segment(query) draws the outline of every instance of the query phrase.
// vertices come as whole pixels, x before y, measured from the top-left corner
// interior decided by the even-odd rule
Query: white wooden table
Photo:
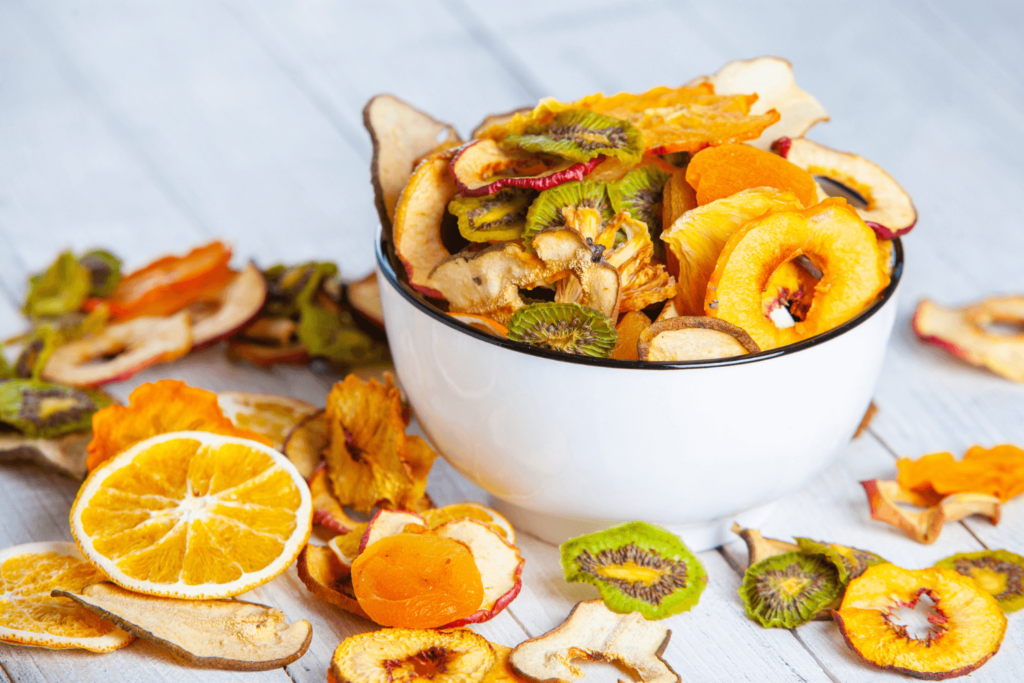
[[[916,342],[908,324],[915,302],[926,295],[944,303],[969,301],[994,292],[1024,292],[1024,230],[1020,230],[1024,148],[1024,12],[1019,2],[757,2],[729,0],[707,3],[518,0],[498,1],[170,0],[160,1],[3,0],[0,4],[0,337],[19,331],[26,276],[45,267],[61,248],[111,247],[133,267],[219,236],[231,240],[238,255],[264,264],[333,257],[352,280],[370,271],[376,219],[368,177],[370,144],[361,124],[361,107],[373,93],[392,92],[467,132],[487,114],[527,105],[542,95],[570,99],[595,91],[637,91],[714,71],[727,60],[775,53],[793,61],[799,82],[825,105],[834,119],[811,133],[820,142],[860,153],[883,165],[910,191],[921,214],[920,225],[904,242],[908,256],[899,316],[875,400],[881,410],[867,434],[851,444],[816,482],[781,502],[764,533],[774,536],[806,535],[868,548],[905,567],[922,567],[953,553],[1001,547],[1024,552],[1024,502],[1008,503],[998,528],[976,518],[948,526],[935,546],[921,546],[871,519],[857,480],[895,475],[894,457],[1008,442],[1024,444],[1024,388],[961,364]],[[711,580],[697,608],[670,620],[673,636],[666,658],[686,681],[877,681],[897,679],[859,663],[831,623],[815,622],[794,631],[762,629],[745,618],[736,592],[747,557],[741,543],[701,554]],[[191,668],[142,640],[114,654],[62,653],[0,645],[0,681],[323,681],[331,654],[340,640],[371,625],[311,598],[292,570],[250,596],[315,624],[310,652],[286,669],[252,675]],[[475,629],[497,642],[512,646],[561,622],[576,601],[596,596],[592,588],[562,581],[555,548],[523,534],[519,541],[527,560],[523,593],[502,616]],[[0,546],[70,537],[66,518],[77,484],[29,465],[0,467]],[[212,390],[270,390],[322,404],[331,379],[295,367],[262,371],[225,362],[221,350],[209,349],[111,388],[122,399],[141,382],[172,376]],[[1024,671],[1024,616],[1012,615],[1002,651],[971,680],[1018,681]],[[439,461],[428,489],[439,504],[487,497]],[[615,672],[595,666],[593,678],[612,680]]]

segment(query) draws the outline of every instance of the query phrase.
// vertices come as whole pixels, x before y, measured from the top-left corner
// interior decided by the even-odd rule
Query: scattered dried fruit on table
[[[312,511],[310,493],[305,481],[285,457],[264,444],[244,439],[205,432],[191,431],[158,435],[128,448],[94,470],[81,488],[71,510],[71,530],[84,555],[99,566],[116,584],[133,591],[157,596],[193,599],[213,599],[233,596],[270,581],[293,563],[310,535]]]
[[[998,497],[1001,501],[1006,502],[1024,492],[1024,450],[1009,444],[1004,444],[988,449],[978,446],[972,446],[958,462],[948,451],[927,455],[915,460],[903,457],[897,461],[899,485],[904,488],[925,494],[934,493],[940,496],[956,493],[983,493]]]
[[[691,609],[698,601],[707,583],[707,575],[703,566],[678,537],[659,527],[643,522],[633,522],[569,540],[561,545],[561,561],[566,581],[591,583],[597,587],[605,604],[613,611],[623,613],[638,612],[648,619],[656,620]]]
[[[93,415],[99,410],[114,403],[112,398],[100,391],[82,389],[32,380],[12,379],[0,381],[0,423],[6,424],[24,436],[35,438],[55,438],[75,433],[87,432],[91,427]]]
[[[500,663],[494,649],[485,638],[465,629],[432,630],[422,629],[389,628],[350,636],[339,645],[331,660],[329,675],[337,683],[365,683],[369,681],[414,681],[429,680],[435,683],[482,683],[495,665]]]
[[[823,555],[814,555],[796,551],[771,556],[747,568],[739,592],[744,604],[747,616],[765,627],[793,628],[811,620],[824,608],[836,601],[842,594],[842,585],[836,565]]]
[[[97,582],[84,587],[54,590],[52,594],[73,600],[84,608],[116,624],[134,636],[148,640],[174,653],[194,665],[241,671],[265,671],[282,667],[296,660],[306,652],[312,639],[312,627],[308,621],[302,620],[288,624],[284,613],[277,609],[250,602],[235,600],[189,600],[139,595],[108,582]]]
[[[384,330],[384,320],[378,284],[375,271],[361,280],[349,284],[346,288],[346,297],[349,304],[355,312],[371,322],[380,329]]]
[[[515,545],[515,532],[509,521],[502,515],[492,508],[471,501],[469,502],[457,503],[437,508],[433,508],[423,511],[421,515],[428,528],[435,529],[446,523],[468,518],[483,522],[492,528],[510,545]]]
[[[135,638],[107,620],[62,598],[50,596],[54,589],[78,590],[91,583],[105,579],[102,572],[84,559],[75,544],[66,542],[42,542],[11,547],[0,551],[0,642],[58,649],[79,648],[97,652],[109,652],[130,644]]]
[[[289,397],[270,394],[230,391],[217,394],[217,403],[224,416],[241,429],[248,430],[265,436],[274,448],[280,451],[284,451],[284,441],[303,420],[318,411],[316,407],[303,401]]]
[[[801,551],[806,553],[823,555],[834,564],[839,574],[840,582],[845,586],[849,581],[858,577],[871,566],[887,562],[884,558],[872,552],[835,543],[822,542],[802,537],[795,537]]]
[[[572,354],[596,357],[607,357],[616,344],[616,330],[608,317],[593,309],[574,303],[559,303],[543,302],[519,308],[510,319],[508,336],[510,340]]]
[[[1001,334],[989,330],[988,326],[996,324],[1019,325],[1024,321],[1024,296],[991,297],[975,304],[960,308],[948,308],[934,303],[926,299],[919,303],[913,319],[913,329],[922,342],[940,348],[954,356],[974,365],[985,367],[993,372],[1013,381],[1024,382],[1024,334]]]
[[[745,331],[738,327],[717,318],[682,316],[658,322],[645,329],[640,335],[638,345],[639,359],[649,361],[684,361],[718,359],[757,353],[761,350]]]
[[[323,527],[337,534],[343,535],[354,533],[360,537],[367,523],[361,523],[351,519],[346,513],[331,491],[330,483],[325,464],[321,464],[308,480],[313,508],[313,524]]]
[[[323,462],[323,453],[329,444],[329,429],[326,419],[326,411],[322,409],[301,418],[286,436],[281,450],[292,462],[307,481],[311,479]]]
[[[859,437],[867,430],[878,411],[877,405],[872,401],[869,405],[853,436],[854,440]]]
[[[610,661],[622,664],[636,674],[642,683],[678,683],[680,678],[660,656],[672,634],[664,624],[646,620],[637,612],[618,614],[609,610],[601,600],[579,602],[563,623],[542,636],[528,640],[513,648],[508,660],[516,674],[532,681],[559,681],[568,683],[584,676],[584,671],[572,660]]]
[[[840,608],[833,615],[848,645],[865,661],[879,668],[919,678],[938,680],[966,675],[981,666],[998,651],[1008,623],[994,598],[979,587],[976,582],[949,569],[906,570],[891,564],[881,564],[870,568],[848,586]],[[935,616],[929,619],[931,625],[926,636],[918,637],[896,621],[894,612],[902,607],[914,609],[925,596],[934,604]]]
[[[652,325],[651,320],[641,311],[631,311],[622,316],[616,328],[617,337],[615,346],[609,355],[612,359],[634,361],[639,360],[638,342],[643,331]]]
[[[19,434],[0,430],[0,462],[13,461],[30,461],[45,467],[53,468],[78,480],[83,479],[88,472],[86,461],[88,455],[87,446],[91,438],[90,433],[72,434],[52,439],[24,437]]]
[[[920,543],[931,544],[937,540],[945,523],[962,519],[971,515],[984,515],[994,524],[998,524],[1001,515],[1000,500],[994,496],[978,493],[958,493],[936,499],[933,495],[924,494],[903,488],[897,481],[875,480],[861,481],[867,495],[872,519],[887,523],[898,528],[911,538]],[[898,504],[904,503],[927,509],[918,512],[905,509]]]
[[[29,281],[29,289],[23,309],[24,314],[31,317],[54,317],[79,310],[89,294],[92,284],[90,270],[82,265],[70,250],[60,253],[55,262],[44,272],[31,277]]]
[[[794,164],[779,156],[748,145],[729,144],[704,149],[693,156],[686,169],[685,181],[695,189],[698,205],[704,205],[716,200],[726,198],[744,190],[766,187],[794,193],[804,208],[817,204],[817,187],[811,174]]]
[[[240,330],[258,314],[264,304],[267,293],[266,284],[262,274],[256,266],[250,263],[239,273],[234,276],[223,288],[207,297],[192,302],[186,309],[191,317],[194,348],[199,348],[225,338]]]
[[[137,443],[159,434],[182,431],[202,431],[254,440],[267,445],[273,444],[270,439],[250,430],[238,427],[222,412],[217,395],[202,389],[187,386],[184,382],[173,380],[161,380],[138,386],[129,396],[129,406],[116,405],[107,407],[97,412],[92,421],[93,437],[89,445],[88,469],[93,470],[100,464]]]
[[[1024,557],[1002,549],[957,554],[936,563],[935,567],[954,570],[960,574],[975,579],[982,589],[993,595],[1003,612],[1012,612],[1024,608]]]
[[[297,563],[297,572],[300,579],[309,591],[319,598],[327,602],[366,619],[370,618],[359,605],[352,586],[350,566],[340,561],[332,550],[326,547],[307,544],[300,554]]]

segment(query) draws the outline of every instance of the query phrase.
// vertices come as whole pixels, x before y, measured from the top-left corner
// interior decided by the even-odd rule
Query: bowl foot
[[[492,497],[492,506],[508,518],[517,531],[523,531],[554,545],[558,545],[571,538],[605,529],[631,520],[606,520],[584,519],[544,513],[524,508],[502,500]],[[659,525],[678,535],[693,552],[702,552],[740,539],[729,530],[736,521],[743,527],[760,528],[771,514],[776,503],[772,502],[737,514],[697,524],[676,524],[647,520]]]

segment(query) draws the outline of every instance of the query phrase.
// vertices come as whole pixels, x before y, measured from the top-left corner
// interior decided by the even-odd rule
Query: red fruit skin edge
[[[525,560],[521,558],[514,575],[516,581],[514,587],[500,597],[495,602],[490,609],[482,609],[464,618],[450,623],[440,628],[452,628],[474,623],[482,623],[488,621],[496,616],[508,606],[518,595],[522,588],[522,572]]]
[[[974,362],[967,352],[954,344],[938,337],[926,334],[921,331],[918,322],[919,310],[916,310],[912,319],[912,328],[918,338],[923,343],[934,346],[943,350],[955,357],[970,363]]]
[[[469,188],[458,176],[454,170],[459,159],[475,143],[471,143],[464,146],[453,158],[449,166],[449,172],[463,195],[468,196],[480,196],[493,194],[505,187],[515,187],[535,189],[542,191],[570,181],[576,181],[581,180],[603,162],[605,157],[599,156],[588,161],[575,164],[561,171],[544,176],[536,177],[523,177],[501,178],[478,188]]]

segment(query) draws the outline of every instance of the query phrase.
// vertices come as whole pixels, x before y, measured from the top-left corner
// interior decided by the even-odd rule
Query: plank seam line
[[[487,28],[480,20],[476,13],[466,4],[460,0],[438,0],[439,4],[443,5],[447,11],[459,21],[475,41],[496,59],[499,64],[506,70],[533,101],[541,99],[543,88],[533,80],[529,69],[501,39]]]
[[[530,632],[519,618],[515,614],[512,609],[511,604],[507,610],[509,615],[522,630],[529,640],[530,639],[536,637],[535,635]]]
[[[2,672],[6,678],[8,682],[13,683],[14,679],[7,670],[5,666],[4,667],[4,662],[0,661],[0,672]]]
[[[745,569],[739,566],[738,562],[729,553],[725,552],[724,547],[720,546],[715,549],[724,559],[729,566],[741,577],[745,574]]]
[[[26,3],[22,1],[21,5],[24,13],[30,16],[40,34],[46,38],[50,52],[56,59],[57,68],[68,81],[72,89],[89,105],[97,112],[105,125],[126,150],[141,166],[153,182],[156,187],[167,199],[175,207],[206,236],[214,234],[197,212],[178,191],[173,182],[165,176],[127,123],[117,116],[93,87],[90,80],[75,64],[75,60],[66,52],[46,21],[34,12]]]
[[[282,667],[285,673],[288,677],[293,683],[299,683],[298,679],[296,679],[294,675],[290,672],[288,664],[287,666]]]
[[[791,629],[788,629],[796,639],[818,665],[826,676],[834,683],[843,683],[837,676],[835,676],[832,672],[802,638],[797,631],[795,627]]]

